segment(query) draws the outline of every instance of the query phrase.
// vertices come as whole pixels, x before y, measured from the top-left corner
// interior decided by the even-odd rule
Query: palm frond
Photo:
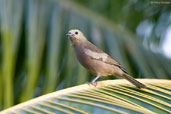
[[[139,82],[140,81],[146,85],[147,85],[147,89],[142,89],[140,90],[135,88],[135,87],[125,80],[121,79],[117,80],[110,80],[98,82],[97,88],[91,85],[84,84],[79,86],[72,87],[45,95],[31,100],[20,104],[5,110],[1,112],[2,114],[13,113],[119,113],[123,114],[134,113],[146,113],[150,114],[163,113],[171,113],[170,107],[171,108],[170,102],[171,100],[171,91],[170,93],[171,81],[169,80],[146,79],[139,79]]]
[[[117,59],[117,61],[121,63],[129,73],[135,77],[144,78],[161,78],[170,79],[171,71],[170,69],[171,65],[171,61],[167,59],[162,55],[151,51],[144,48],[139,37],[138,37],[125,28],[122,28],[119,24],[103,15],[83,5],[77,3],[72,0],[32,0],[0,0],[0,56],[0,97],[0,109],[6,108],[21,102],[46,93],[83,83],[90,80],[92,76],[82,67],[78,64],[73,50],[69,44],[66,34],[70,29],[77,28],[81,30],[89,40],[104,50],[112,56]],[[102,3],[107,4],[104,0]],[[105,78],[110,79],[115,77]]]

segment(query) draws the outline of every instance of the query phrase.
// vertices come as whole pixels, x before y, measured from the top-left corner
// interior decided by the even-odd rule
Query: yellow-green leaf
[[[85,113],[95,113],[100,114],[109,113],[117,113],[122,114],[135,113],[158,114],[164,114],[171,113],[171,80],[148,79],[139,79],[140,82],[144,83],[147,87],[147,89],[137,89],[131,84],[127,81],[123,79],[119,79],[117,80],[112,80],[102,81],[98,82],[97,88],[91,85],[85,84],[69,88],[61,90],[45,95],[39,97],[28,101],[7,109],[1,112],[3,114],[19,113],[23,114],[27,113],[31,114],[44,113],[68,113],[72,114],[76,113],[80,114]]]

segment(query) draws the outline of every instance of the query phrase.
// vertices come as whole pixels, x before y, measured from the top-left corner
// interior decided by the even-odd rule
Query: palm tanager
[[[133,78],[133,77],[129,75],[117,61],[113,58],[98,48],[86,39],[86,38],[81,31],[74,29],[76,30],[70,30],[67,34],[69,38],[70,39],[75,51],[77,58],[82,65],[91,72],[91,73],[96,74],[96,78],[93,79],[90,83],[93,85],[99,77],[103,76],[114,75],[121,76],[123,77],[133,84],[138,88],[146,88],[146,86]]]

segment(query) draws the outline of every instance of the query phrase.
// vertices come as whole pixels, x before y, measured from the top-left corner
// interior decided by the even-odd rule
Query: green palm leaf
[[[117,113],[121,114],[136,113],[141,113],[152,114],[161,113],[159,114],[171,113],[171,81],[169,80],[146,79],[140,79],[138,80],[147,85],[147,89],[137,89],[127,81],[123,79],[116,80],[110,80],[98,82],[97,88],[91,85],[84,84],[79,86],[72,87],[45,95],[39,97],[12,107],[1,112],[2,114],[19,113],[23,114],[28,113],[36,114],[39,113],[79,113],[77,114],[84,113],[97,113],[97,114],[101,113],[105,114],[106,113]]]
[[[131,1],[123,0],[119,1],[105,0],[82,0],[84,1],[76,0],[0,0],[0,110],[4,109],[37,96],[39,96],[53,91],[81,84],[91,80],[92,76],[80,65],[76,59],[73,49],[69,45],[69,41],[66,36],[66,33],[71,29],[76,28],[81,30],[89,40],[109,54],[122,64],[130,74],[136,78],[153,78],[170,79],[171,73],[171,61],[159,53],[155,53],[148,49],[148,47],[144,48],[140,39],[136,35],[135,30],[140,22],[147,19],[144,17],[148,17],[155,21],[154,32],[155,34],[155,26],[161,28],[168,28],[170,21],[169,22],[170,11],[168,6],[159,7],[153,7],[145,1],[145,8],[147,5],[147,10],[144,10],[142,1]],[[165,18],[163,24],[158,21],[163,14]],[[116,77],[106,77],[106,79],[111,79]],[[117,4],[121,2],[121,6]],[[141,5],[137,7],[137,3]],[[162,36],[165,32],[161,32]],[[144,18],[140,15],[143,14]],[[150,37],[156,37],[155,35]]]

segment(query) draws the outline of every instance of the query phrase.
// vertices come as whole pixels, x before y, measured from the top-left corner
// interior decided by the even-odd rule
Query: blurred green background
[[[148,0],[69,0],[0,0],[0,110],[30,99],[34,97],[61,89],[85,83],[86,81],[90,81],[94,76],[80,65],[76,59],[74,51],[71,46],[66,34],[71,29],[80,29],[91,42],[112,56],[123,65],[128,72],[130,74],[136,78],[156,78],[171,79],[171,61],[169,58],[166,45],[166,38],[171,38],[168,34],[171,34],[171,9],[170,5],[153,4]],[[111,76],[109,77],[103,77],[98,80],[116,79],[118,77]]]

